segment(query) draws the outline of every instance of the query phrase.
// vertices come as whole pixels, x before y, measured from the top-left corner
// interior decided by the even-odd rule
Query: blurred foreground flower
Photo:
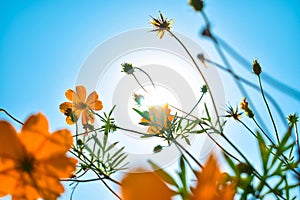
[[[147,131],[148,133],[153,134],[161,134],[164,129],[164,128],[168,128],[169,124],[173,119],[174,117],[170,115],[171,110],[168,108],[168,104],[164,104],[166,105],[160,106],[158,105],[149,107],[149,112],[148,116],[144,116],[141,121],[142,124],[150,126]]]
[[[222,200],[232,200],[234,197],[236,191],[235,186],[231,183],[227,183],[226,180],[226,174],[221,172],[217,164],[216,158],[212,155],[211,155],[208,160],[201,172],[200,171],[197,175],[197,183],[196,187],[192,189],[193,196],[192,196],[191,200]]]
[[[68,100],[73,101],[71,102],[65,102],[61,104],[60,105],[60,111],[66,115],[66,122],[71,125],[75,123],[78,119],[82,112],[82,124],[85,125],[89,124],[93,124],[95,119],[92,110],[96,110],[97,111],[102,109],[103,107],[102,102],[98,99],[98,95],[96,91],[92,92],[86,99],[86,88],[83,86],[76,86],[76,92],[70,89],[65,92],[65,96],[66,96]]]
[[[69,178],[76,167],[77,159],[66,157],[66,153],[73,144],[73,139],[71,133],[65,129],[57,131],[50,135],[47,118],[41,113],[30,116],[24,124],[21,130],[20,134],[18,134],[12,125],[5,121],[0,121],[0,197],[10,194],[12,195],[12,199],[20,199],[24,200],[28,199],[32,200],[40,198],[53,200],[57,198],[59,195],[65,191],[59,180],[61,178]]]
[[[139,168],[140,173],[129,173],[123,178],[122,183],[122,187],[121,191],[123,199],[126,200],[170,200],[173,195],[175,195],[175,192],[174,192],[167,187],[167,186],[158,175],[153,172],[141,172],[144,170],[140,169]]]
[[[160,39],[164,36],[165,31],[169,31],[171,28],[171,26],[173,22],[172,18],[171,20],[167,20],[167,18],[164,18],[164,17],[160,11],[159,13],[159,17],[157,18],[153,18],[155,17],[149,16],[153,19],[149,22],[157,29],[155,29],[151,31],[155,31],[159,32],[157,33]]]

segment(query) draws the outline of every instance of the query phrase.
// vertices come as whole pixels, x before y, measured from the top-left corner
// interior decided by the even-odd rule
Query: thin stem
[[[272,145],[276,146],[276,145],[273,141],[266,133],[258,123],[254,117],[252,119],[256,125],[265,136],[266,138],[267,136],[267,138],[272,144]]]
[[[181,41],[172,31],[168,30],[168,31],[175,39],[184,49],[188,55],[191,59],[196,68],[200,74],[202,78],[205,83],[205,84],[208,88],[208,91],[210,95],[214,109],[217,119],[217,122],[219,126],[220,130],[222,130],[222,126],[220,121],[219,120],[219,116],[215,102],[214,98],[211,91],[208,83],[205,77],[199,67],[192,55],[191,55],[189,51],[186,47]]]
[[[234,78],[244,83],[250,87],[260,92],[260,87],[244,78],[238,75],[231,70],[217,63],[206,58],[204,58],[205,61],[212,64],[222,70],[230,74]],[[279,115],[281,120],[284,125],[286,125],[286,121],[285,116],[282,110],[274,98],[269,93],[265,91],[265,95],[267,99],[271,102],[274,107]]]
[[[253,170],[256,173],[253,173],[257,178],[265,184],[276,197],[277,197],[277,195],[283,199],[285,199],[282,195],[275,191],[274,190],[266,181],[262,179],[262,178],[258,172],[252,165],[250,162],[238,148],[223,134],[221,132],[221,135],[226,141],[227,142],[235,149],[235,151],[239,153],[246,162]]]
[[[184,119],[188,117],[195,109],[201,101],[204,95],[204,94],[203,92],[200,98],[194,106],[189,113],[187,113],[185,117],[184,118]]]
[[[204,129],[206,134],[219,148],[229,156],[238,162],[241,162],[239,159],[230,153],[217,142],[210,134],[206,129],[205,130],[203,126],[200,122],[199,125],[202,129]],[[218,132],[219,134],[219,131],[214,129],[214,131]]]
[[[300,152],[299,139],[298,129],[297,126],[297,121],[294,125],[295,127],[295,132],[296,142],[298,149],[299,154]]]
[[[259,113],[255,107],[251,99],[246,90],[238,79],[234,79],[234,81],[238,88],[242,94],[242,95],[248,99],[249,104],[253,105],[252,108],[258,119],[263,126],[263,127],[267,127],[264,123]],[[234,72],[233,68],[225,55],[220,47],[218,41],[216,40],[212,40],[214,41],[214,45],[217,51],[224,63],[227,69],[228,69],[234,73]]]
[[[177,145],[186,153],[192,158],[194,162],[198,164],[202,169],[203,167],[191,153],[187,151],[184,147],[173,138],[173,136],[170,137],[172,137],[172,141],[176,144],[174,145]],[[130,132],[139,134],[140,135],[148,135],[139,131],[131,130],[132,129],[123,128],[118,126],[115,128],[119,128],[118,129]],[[164,138],[164,137],[157,135],[152,135],[156,137]]]
[[[257,137],[257,136],[246,124],[242,121],[238,119],[237,121],[241,123],[256,139]]]
[[[149,92],[142,86],[142,85],[134,74],[132,74],[132,75],[141,88],[147,93]]]
[[[22,125],[24,125],[21,121],[17,119],[4,109],[2,108],[0,108],[0,112],[3,112],[16,122]]]
[[[258,79],[261,92],[263,99],[265,103],[270,117],[275,131],[277,140],[279,145],[280,141],[276,125],[274,120],[270,109],[267,101],[265,97],[264,91],[262,87],[262,84],[260,76],[258,74]]]
[[[280,81],[265,73],[264,72],[264,76],[262,76],[262,80],[266,82],[272,87],[278,91],[290,97],[299,102],[300,100],[299,95],[300,97],[300,91],[290,87],[284,83]],[[251,72],[251,69],[248,67],[252,64],[239,53],[235,50],[227,43],[222,39],[219,37],[217,37],[217,41],[218,40],[220,45],[224,48],[227,53],[231,54],[232,57],[238,62],[246,69],[250,72]]]
[[[135,67],[135,69],[137,69],[144,73],[148,78],[155,89],[155,85],[150,75],[142,69],[138,67]]]
[[[190,158],[191,157],[192,160],[202,169],[203,169],[203,165],[188,151],[178,142],[172,137],[172,141],[176,144],[174,145],[178,145],[186,154],[187,152],[187,156],[188,154]]]
[[[169,106],[187,115],[188,113],[170,104],[168,104]],[[191,114],[188,115],[196,119],[197,119],[199,118]],[[186,117],[185,116],[185,118],[186,118]]]
[[[78,179],[60,179],[60,181],[69,182],[69,181],[72,182],[80,182],[78,183],[85,182],[89,182],[98,181],[101,179],[99,178],[95,178],[91,179],[80,179],[82,180]]]

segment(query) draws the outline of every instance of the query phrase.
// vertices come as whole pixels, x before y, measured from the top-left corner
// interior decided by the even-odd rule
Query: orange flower
[[[94,122],[94,115],[91,110],[101,110],[103,107],[102,102],[98,99],[98,95],[96,91],[92,92],[86,99],[86,88],[83,86],[76,86],[76,92],[70,89],[65,92],[65,96],[66,96],[68,100],[72,101],[72,103],[70,102],[65,102],[60,105],[60,111],[66,115],[66,121],[69,125],[73,124],[77,121],[81,114],[82,114],[82,123],[83,125],[90,124],[88,123],[93,124]]]
[[[149,117],[147,120],[146,118],[142,118],[141,122],[149,124],[150,127],[148,128],[147,132],[151,134],[161,134],[161,132],[163,129],[164,128],[168,128],[169,123],[173,120],[174,117],[170,115],[170,111],[172,111],[168,108],[168,104],[163,105],[165,106],[153,106],[149,107]]]
[[[173,195],[175,195],[175,192],[174,192],[168,188],[166,184],[164,183],[160,177],[153,172],[145,172],[141,173],[129,173],[123,178],[122,183],[121,193],[124,200],[170,200]],[[143,169],[138,169],[138,171],[143,171]]]
[[[73,139],[71,133],[65,129],[57,131],[52,134],[49,133],[47,120],[45,116],[39,113],[39,114],[30,116],[24,124],[21,130],[20,134],[18,134],[12,125],[5,121],[0,121],[0,197],[10,194],[12,195],[12,199],[25,200],[32,200],[40,198],[51,200],[56,198],[65,191],[59,180],[61,178],[68,178],[75,169],[77,159],[66,157],[66,153],[73,144]]]
[[[193,194],[191,200],[199,200],[203,199],[208,200],[231,200],[234,198],[235,192],[235,188],[233,184],[232,183],[228,184],[225,179],[226,175],[222,173],[221,172],[217,164],[215,157],[212,154],[209,158],[202,171],[198,173],[197,179],[197,183],[196,188],[192,189]]]

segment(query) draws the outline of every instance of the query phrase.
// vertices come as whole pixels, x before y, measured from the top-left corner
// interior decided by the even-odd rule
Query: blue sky
[[[177,1],[171,0],[151,0],[139,1],[135,0],[113,1],[92,0],[88,1],[60,0],[26,0],[22,1],[14,0],[0,0],[0,93],[0,107],[5,108],[16,117],[21,120],[25,120],[30,113],[41,112],[46,114],[50,122],[52,130],[65,127],[64,116],[58,111],[58,105],[65,100],[64,93],[66,89],[73,88],[80,66],[95,47],[113,36],[132,29],[149,27],[149,15],[157,16],[159,9],[167,16],[176,20],[172,29],[191,38],[198,43],[210,54],[212,59],[221,62],[209,40],[200,37],[199,32],[204,25],[200,15],[194,12],[188,5],[188,0]],[[232,0],[227,1],[215,0],[209,0],[206,4],[206,12],[211,20],[213,32],[230,44],[250,61],[256,57],[261,63],[264,72],[294,88],[300,90],[300,83],[299,79],[300,69],[298,60],[300,49],[300,2],[296,0],[251,0],[246,1]],[[265,84],[270,93],[282,104],[286,115],[295,112],[299,112],[300,102]],[[82,190],[88,198],[97,195],[106,195],[105,199],[113,199],[112,195],[105,190],[101,184],[90,184],[94,187],[83,186]],[[235,105],[240,101],[241,97],[225,75],[223,78],[227,100]],[[233,62],[239,72],[246,75],[245,70]],[[2,113],[0,118],[7,119]],[[254,80],[248,73],[249,79]]]

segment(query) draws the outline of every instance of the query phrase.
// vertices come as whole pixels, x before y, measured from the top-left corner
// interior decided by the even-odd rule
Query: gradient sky
[[[31,113],[42,112],[46,114],[50,122],[52,130],[65,127],[64,116],[58,111],[58,105],[65,100],[64,93],[66,89],[73,88],[80,66],[92,50],[98,45],[115,35],[132,29],[149,27],[149,15],[156,16],[160,10],[167,16],[176,20],[173,26],[173,30],[182,33],[197,42],[210,54],[212,59],[221,62],[209,40],[201,37],[199,33],[204,24],[201,16],[193,11],[186,0],[177,1],[171,0],[138,0],[114,1],[92,0],[88,1],[72,0],[22,0],[0,0],[0,93],[0,107],[4,108],[20,120],[25,120]],[[300,51],[300,2],[296,0],[251,0],[246,1],[234,0],[208,0],[206,4],[206,12],[211,20],[213,32],[222,38],[243,55],[251,62],[256,57],[262,65],[264,72],[300,91],[300,83],[299,79],[300,69],[298,60]],[[102,185],[94,183],[82,186],[75,199],[94,199],[102,195],[104,199],[115,199]],[[300,111],[299,95],[297,100],[273,89],[266,84],[266,87],[273,96],[282,105],[286,115]],[[235,105],[240,101],[241,96],[228,81],[228,76],[223,76],[227,101]],[[238,64],[235,68],[241,73],[246,73]],[[8,119],[5,115],[1,114],[0,119]],[[68,199],[68,195],[60,199]],[[250,73],[249,79],[254,80]]]

